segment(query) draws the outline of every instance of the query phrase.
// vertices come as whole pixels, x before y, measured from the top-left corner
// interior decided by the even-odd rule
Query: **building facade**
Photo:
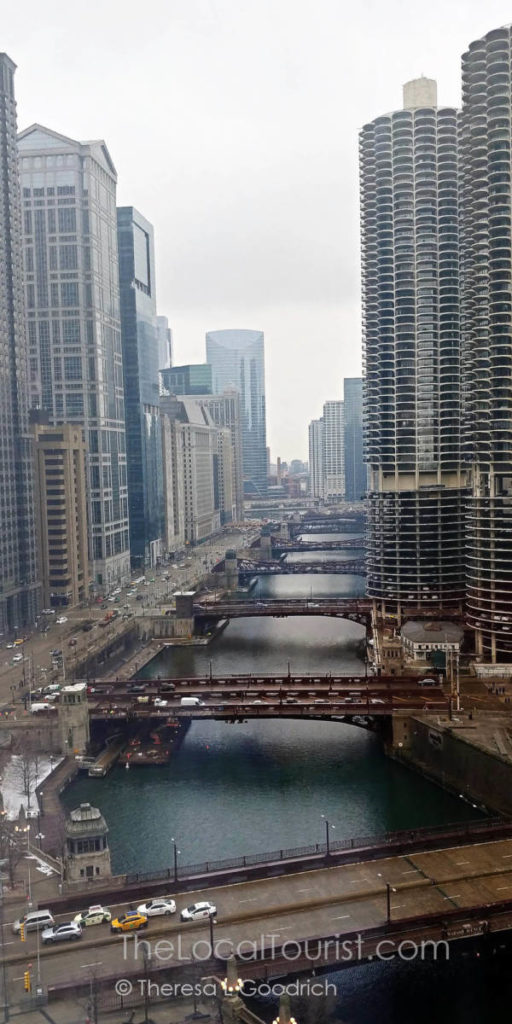
[[[229,429],[231,448],[231,489],[233,498],[232,513],[229,521],[242,522],[244,518],[244,505],[242,441],[241,406],[240,395],[236,388],[228,389],[221,395],[207,395],[201,396],[201,400],[209,412],[215,425],[219,428]]]
[[[512,661],[512,315],[511,272],[512,252],[511,205],[511,148],[512,115],[510,85],[512,70],[511,25],[494,30],[470,45],[462,60],[463,100],[461,123],[461,235],[463,258],[463,354],[465,409],[465,452],[470,465],[471,489],[467,519],[467,618],[475,633],[476,653],[480,660],[491,662]]]
[[[104,141],[81,143],[35,124],[18,136],[19,166],[22,190],[27,319],[32,407],[44,410],[54,426],[68,423],[84,427],[87,456],[87,491],[89,534],[89,552],[95,589],[105,593],[129,579],[130,565],[124,399],[120,321],[116,207],[116,172]]]
[[[173,357],[172,336],[172,332],[168,325],[168,318],[162,315],[157,315],[156,320],[156,326],[158,341],[159,361],[159,369],[166,369],[172,366]]]
[[[164,529],[164,508],[159,369],[160,351],[156,312],[154,238],[152,225],[133,207],[120,207],[117,211],[121,323],[125,408],[128,493],[131,562],[133,567],[155,566],[161,555]]]
[[[214,394],[220,394],[232,386],[240,392],[241,400],[244,490],[249,496],[265,495],[267,486],[266,431],[264,344],[263,332],[248,330],[220,330],[206,333],[206,357],[212,369]]]
[[[43,603],[45,607],[67,606],[76,607],[87,599],[89,591],[89,567],[88,562],[85,446],[82,427],[66,424],[55,428],[41,423],[33,423],[36,466],[36,497]]]
[[[161,371],[161,378],[164,392],[177,395],[203,395],[212,394],[212,369],[210,365],[206,364],[192,364],[168,368]]]
[[[0,633],[5,634],[17,627],[34,623],[40,604],[40,592],[34,507],[34,461],[29,426],[28,355],[26,339],[23,274],[23,253],[21,241],[21,208],[16,145],[16,107],[14,89],[15,65],[5,53],[0,53],[0,424]]]
[[[329,501],[338,501],[344,499],[345,489],[344,450],[344,403],[340,401],[329,401],[324,404],[323,411],[323,436],[324,500]]]
[[[363,299],[363,331],[366,367],[365,388],[365,445],[370,474],[367,576],[368,594],[375,599],[374,613],[400,615],[403,606],[458,606],[464,597],[464,529],[465,477],[461,462],[461,385],[457,109],[437,106],[436,82],[423,78],[404,86],[404,109],[380,117],[363,127],[360,136],[361,212]]]
[[[309,463],[310,485],[310,494],[315,498],[323,500],[324,496],[324,428],[323,418],[310,421],[309,428]]]
[[[352,502],[360,500],[365,496],[367,488],[367,474],[364,460],[363,437],[363,383],[362,378],[344,378],[344,458],[345,480],[345,499]]]

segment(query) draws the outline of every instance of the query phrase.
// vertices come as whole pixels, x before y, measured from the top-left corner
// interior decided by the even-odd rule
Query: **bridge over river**
[[[225,863],[224,873],[199,866],[185,878],[170,865],[166,873],[148,879],[124,876],[95,886],[95,899],[120,912],[151,896],[172,894],[178,907],[175,918],[152,918],[137,952],[132,935],[126,943],[104,926],[86,930],[81,943],[41,948],[41,969],[51,993],[63,995],[67,989],[89,984],[82,967],[92,959],[101,965],[101,982],[141,976],[141,966],[155,978],[177,976],[189,965],[202,968],[203,975],[224,974],[226,957],[236,955],[242,979],[277,977],[325,965],[344,967],[366,960],[391,959],[403,945],[405,959],[414,959],[414,949],[429,951],[429,941],[448,943],[478,937],[499,943],[501,934],[512,929],[512,844],[510,822],[494,823],[475,823],[455,833],[425,830],[400,837],[396,845],[369,840],[366,848],[350,851],[325,848],[319,856],[300,857],[300,851],[280,851],[297,856],[260,858],[261,875],[255,877],[244,858]],[[5,958],[5,970],[11,985],[17,981],[27,962],[36,958],[36,937],[29,933],[26,942],[10,943]],[[76,893],[45,900],[59,922],[70,918],[87,903],[91,895]],[[181,923],[178,915],[185,906],[208,898],[217,908],[215,923],[204,921]],[[149,967],[141,958],[151,952]],[[196,963],[200,947],[202,964]]]

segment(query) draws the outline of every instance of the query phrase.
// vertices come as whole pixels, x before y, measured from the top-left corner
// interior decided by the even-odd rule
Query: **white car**
[[[216,913],[216,906],[210,902],[206,901],[196,903],[182,910],[180,916],[182,921],[190,921],[213,917]]]
[[[73,920],[74,922],[82,927],[99,924],[111,921],[111,912],[106,908],[99,904],[97,905],[91,905],[88,909],[78,913]]]
[[[169,915],[176,913],[176,903],[171,897],[160,897],[138,906],[137,909],[139,913],[147,917]]]
[[[56,621],[58,625],[59,624],[65,624],[68,620],[69,619],[65,616],[59,616]]]
[[[167,707],[168,703],[169,702],[165,699],[161,699],[163,698],[156,697],[153,702],[155,707]]]
[[[12,662],[14,663],[18,663],[23,661],[23,655],[21,654],[15,654],[12,658]]]

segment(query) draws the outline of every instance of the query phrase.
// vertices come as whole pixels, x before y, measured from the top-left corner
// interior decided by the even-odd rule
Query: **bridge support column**
[[[272,539],[269,527],[264,527],[262,530],[260,540],[260,560],[265,561],[270,561],[272,558]]]
[[[223,995],[220,1006],[222,1020],[223,1024],[238,1024],[242,1020],[241,1011],[246,1010],[245,1005],[239,994],[241,986],[241,980],[238,975],[238,966],[235,957],[231,955],[226,962],[226,977],[222,983]]]

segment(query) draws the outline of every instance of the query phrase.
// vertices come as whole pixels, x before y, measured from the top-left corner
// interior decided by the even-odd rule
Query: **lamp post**
[[[214,927],[217,923],[216,919],[214,915],[209,915],[209,925],[210,947],[210,953],[212,960],[214,956]]]
[[[321,816],[325,823],[326,841],[326,854],[329,858],[331,852],[330,849],[330,829],[335,830],[335,826],[330,824],[326,816],[322,814]]]
[[[397,891],[396,887],[393,887],[389,882],[385,882],[386,890],[386,918],[387,924],[391,924],[391,893],[396,893]],[[382,878],[382,874],[378,872],[378,877]]]
[[[178,880],[178,856],[180,852],[177,848],[177,844],[175,838],[174,840],[174,837],[170,839],[173,845],[173,856],[174,874],[174,878],[175,884]]]

